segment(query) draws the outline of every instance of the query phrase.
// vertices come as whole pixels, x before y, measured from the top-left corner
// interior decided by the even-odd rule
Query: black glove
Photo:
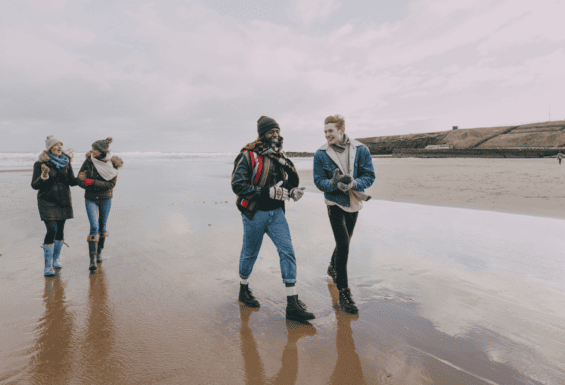
[[[346,184],[342,182],[338,182],[338,188],[345,193],[354,188],[356,184],[356,182],[357,181],[353,180],[348,184]]]
[[[333,189],[335,190],[337,188],[337,184],[340,182],[340,178],[344,175],[341,175],[339,169],[336,168],[334,172],[334,174],[331,180],[330,181],[332,188]]]

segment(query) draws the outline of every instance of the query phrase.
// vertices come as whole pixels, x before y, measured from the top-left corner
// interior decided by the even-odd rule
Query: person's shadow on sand
[[[68,310],[68,304],[65,297],[64,287],[58,271],[51,277],[46,277],[43,298],[45,306],[45,315],[39,319],[37,326],[38,337],[30,352],[32,356],[30,364],[30,383],[59,384],[69,384],[72,366],[71,341],[75,322],[74,317]]]
[[[340,385],[345,384],[349,384],[354,385],[367,383],[364,377],[363,372],[358,353],[356,352],[355,343],[352,334],[351,321],[359,319],[359,315],[350,315],[342,311],[339,305],[339,292],[334,284],[328,284],[328,288],[332,301],[333,307],[336,313],[337,325],[336,343],[337,355],[337,360],[335,368],[330,378],[330,384]]]
[[[265,371],[251,330],[248,323],[250,314],[259,309],[253,309],[240,305],[240,316],[242,324],[240,329],[241,345],[247,385],[262,385],[266,384],[277,385],[291,385],[296,384],[298,369],[298,352],[296,343],[300,337],[307,336],[311,336],[316,334],[316,328],[309,323],[299,323],[291,321],[286,321],[287,331],[287,343],[283,352],[282,359],[282,366],[278,373],[271,379],[266,378]]]

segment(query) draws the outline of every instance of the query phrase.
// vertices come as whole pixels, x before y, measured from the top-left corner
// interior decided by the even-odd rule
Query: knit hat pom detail
[[[93,148],[99,151],[104,152],[108,152],[110,143],[112,143],[113,139],[111,137],[107,137],[106,139],[95,141],[92,145]]]

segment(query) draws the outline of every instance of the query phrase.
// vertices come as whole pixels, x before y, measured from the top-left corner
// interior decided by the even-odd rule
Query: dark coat
[[[38,206],[41,220],[64,220],[73,218],[73,213],[70,186],[76,186],[78,183],[74,175],[70,160],[65,167],[58,169],[50,160],[48,154],[44,151],[39,157],[34,166],[31,185],[33,189],[38,190]],[[49,169],[49,178],[46,180],[41,179],[42,169],[42,164],[45,164]]]
[[[298,186],[299,181],[297,175],[293,176],[285,173],[282,166],[275,160],[269,162],[268,169],[263,171],[265,178],[265,183],[263,187],[257,185],[252,183],[253,170],[252,170],[248,151],[243,151],[236,157],[232,174],[231,182],[232,190],[238,197],[236,204],[238,208],[248,219],[252,220],[257,210],[268,211],[280,208],[285,209],[284,201],[276,200],[270,198],[270,188],[283,179],[283,187],[289,190]],[[240,205],[242,198],[251,202],[247,208]],[[290,163],[290,160],[286,160]]]
[[[82,166],[78,174],[84,173],[86,179],[94,179],[94,184],[87,186],[84,185],[84,181],[79,179],[78,184],[81,188],[85,189],[85,198],[91,200],[99,200],[113,198],[113,188],[115,187],[117,180],[117,176],[107,182],[98,172],[88,153],[87,152],[87,157]]]

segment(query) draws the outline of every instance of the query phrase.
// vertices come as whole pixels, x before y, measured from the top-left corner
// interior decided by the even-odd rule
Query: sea
[[[169,163],[180,164],[187,162],[202,160],[226,161],[235,160],[237,153],[207,152],[198,153],[190,152],[112,152],[111,154],[121,157],[124,161],[124,165],[153,164],[157,165]],[[0,171],[23,170],[32,170],[34,164],[41,152],[0,152]],[[312,158],[291,158],[296,167],[300,169],[312,169]],[[79,169],[84,161],[86,152],[74,152],[74,156],[71,164],[75,171]]]

